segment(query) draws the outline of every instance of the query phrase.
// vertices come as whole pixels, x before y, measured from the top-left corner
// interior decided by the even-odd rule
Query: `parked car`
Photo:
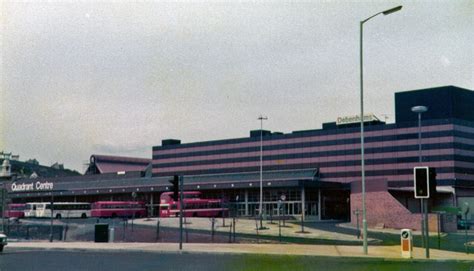
[[[0,232],[0,252],[2,252],[5,245],[6,246],[8,244],[7,241],[7,236],[5,234],[1,234]]]

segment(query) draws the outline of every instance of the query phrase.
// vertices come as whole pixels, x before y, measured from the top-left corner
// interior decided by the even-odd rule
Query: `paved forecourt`
[[[360,246],[313,245],[287,244],[214,244],[184,243],[182,252],[193,253],[211,253],[264,254],[291,255],[323,256],[340,257],[361,257],[395,259],[401,259],[400,246],[369,246],[369,255],[364,255]],[[179,252],[178,244],[174,243],[104,243],[82,242],[12,242],[5,248],[6,252],[9,248],[20,249],[72,250],[124,251],[145,252],[156,252],[160,253],[164,252],[175,253]],[[474,261],[474,255],[470,254],[431,249],[430,254],[432,260],[463,260]],[[424,249],[420,248],[413,248],[414,259],[424,259]]]

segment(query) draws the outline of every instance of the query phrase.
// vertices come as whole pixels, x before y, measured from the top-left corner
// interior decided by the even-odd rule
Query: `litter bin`
[[[109,238],[109,235],[108,224],[95,224],[95,236],[94,241],[97,242],[108,242]]]

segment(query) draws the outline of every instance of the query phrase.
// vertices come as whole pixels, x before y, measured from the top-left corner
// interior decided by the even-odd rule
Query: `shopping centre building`
[[[335,122],[324,123],[320,129],[279,133],[263,130],[250,131],[250,137],[190,143],[183,143],[177,139],[163,139],[161,145],[153,147],[152,159],[135,159],[93,155],[86,175],[69,177],[26,179],[14,179],[6,185],[14,202],[37,201],[49,201],[51,196],[60,201],[85,201],[130,199],[132,192],[148,203],[152,214],[156,213],[160,193],[170,190],[169,176],[184,175],[184,189],[202,191],[206,197],[223,198],[238,210],[239,215],[252,216],[258,213],[260,194],[260,172],[262,176],[264,211],[265,215],[281,213],[277,206],[284,206],[284,213],[296,216],[303,215],[306,220],[350,220],[355,224],[357,211],[362,209],[361,198],[361,167],[360,120],[358,116],[338,118]],[[467,202],[474,206],[474,109],[474,91],[451,86],[409,91],[395,93],[395,123],[387,124],[372,115],[365,116],[365,163],[367,219],[369,226],[382,225],[395,228],[420,228],[420,203],[413,196],[413,168],[417,166],[428,166],[436,169],[437,193],[429,200],[430,210],[436,210],[441,207],[454,206]],[[412,112],[411,107],[425,105],[429,110],[422,114],[421,129],[422,162],[419,162],[418,115]],[[36,189],[38,183],[52,183],[38,186],[45,189]]]

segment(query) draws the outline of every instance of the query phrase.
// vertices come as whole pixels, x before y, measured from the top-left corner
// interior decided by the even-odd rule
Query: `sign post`
[[[360,239],[360,231],[359,220],[360,210],[358,209],[354,210],[353,212],[356,216],[356,225],[357,235],[357,239]]]
[[[285,205],[286,195],[284,194],[282,194],[280,198],[282,203],[282,207],[283,219],[283,227],[286,227],[285,223],[286,221],[286,203]]]
[[[133,206],[132,211],[132,233],[134,230],[134,225],[135,213],[134,208],[135,210],[135,206],[134,206]],[[132,192],[131,195],[133,199],[133,203],[134,205],[136,204],[137,193],[136,192]]]
[[[281,244],[281,215],[280,211],[282,207],[282,202],[281,198],[278,202],[278,219],[279,235],[279,241]]]
[[[468,237],[467,233],[468,225],[467,216],[470,210],[468,202],[464,202],[463,206],[462,207],[462,212],[464,215],[464,220],[465,238],[465,248],[466,254],[469,254],[468,245]]]

